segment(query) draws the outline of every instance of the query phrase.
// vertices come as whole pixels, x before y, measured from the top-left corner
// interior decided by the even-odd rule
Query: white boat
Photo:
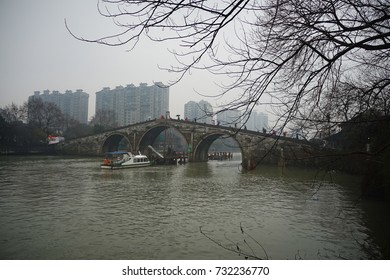
[[[125,151],[116,151],[118,152],[114,152],[106,153],[106,156],[103,162],[100,167],[103,169],[122,169],[126,168],[145,167],[151,165],[151,163],[147,157],[146,155],[142,155],[142,154],[135,155],[129,152]]]

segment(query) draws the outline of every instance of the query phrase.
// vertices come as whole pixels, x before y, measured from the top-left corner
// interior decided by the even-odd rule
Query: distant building
[[[203,123],[212,124],[213,120],[213,109],[210,103],[206,101],[202,100],[199,102],[191,101],[187,102],[184,106],[184,117],[189,120]]]
[[[241,112],[238,110],[228,110],[224,111],[217,113],[217,123],[224,126],[231,126],[240,127],[241,125]]]
[[[188,101],[184,106],[184,117],[187,119],[192,121],[198,117],[197,114],[198,109],[198,105],[197,102],[193,101]]]
[[[159,82],[149,86],[145,83],[142,83],[137,87],[132,84],[127,85],[126,87],[118,86],[114,89],[106,87],[96,93],[96,104],[95,108],[97,113],[100,110],[109,110],[114,112],[117,125],[122,126],[157,118],[169,111],[169,88],[160,82]]]
[[[268,115],[264,113],[260,112],[257,112],[253,110],[246,124],[248,129],[251,130],[256,131],[260,131],[260,133],[264,129],[268,130],[269,129],[268,120]]]
[[[74,92],[68,89],[65,93],[61,93],[58,91],[52,91],[52,93],[48,90],[44,90],[42,95],[40,91],[35,91],[33,95],[29,97],[29,101],[34,98],[39,98],[44,102],[48,102],[53,103],[58,106],[63,114],[82,123],[86,124],[88,121],[88,105],[89,95],[82,90],[83,89],[79,89]]]

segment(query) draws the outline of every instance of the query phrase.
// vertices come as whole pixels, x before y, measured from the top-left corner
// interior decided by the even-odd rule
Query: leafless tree
[[[26,121],[27,117],[27,103],[22,104],[24,105],[19,106],[14,103],[10,104],[12,105],[8,105],[3,108],[0,109],[0,114],[4,119],[6,122],[11,123],[18,122],[18,121],[22,122]]]
[[[28,123],[41,129],[47,134],[55,132],[59,130],[62,130],[64,122],[64,116],[60,109],[53,103],[41,101],[43,100],[39,98],[31,98],[28,102]]]
[[[118,126],[116,120],[115,116],[115,112],[111,110],[98,110],[95,114],[90,121],[90,124],[93,125],[101,126],[107,129],[113,128]]]
[[[305,105],[305,118],[311,118],[313,112],[323,104],[324,92],[339,94],[340,83],[347,83],[347,78],[356,77],[369,68],[386,69],[389,62],[390,37],[390,3],[386,0],[317,0],[313,1],[295,0],[260,1],[250,0],[211,1],[199,0],[166,1],[112,0],[102,0],[97,2],[101,16],[112,18],[114,23],[121,28],[119,33],[91,40],[78,36],[67,26],[72,35],[81,40],[114,46],[121,45],[135,46],[141,37],[146,36],[153,41],[177,41],[177,47],[173,52],[177,59],[177,64],[170,67],[170,71],[178,73],[178,80],[191,69],[207,69],[213,73],[228,76],[232,79],[230,84],[222,86],[221,94],[234,96],[224,109],[244,109],[243,120],[247,119],[254,106],[262,104],[267,96],[271,97],[271,103],[277,106],[278,113],[285,123],[295,118],[301,106]],[[382,93],[388,94],[389,82],[388,71],[385,76],[369,83],[364,95],[369,102],[375,99],[369,98],[376,94],[374,88],[380,85]]]
[[[390,80],[390,72],[386,69],[373,69],[369,67],[354,77],[346,77],[344,81],[340,81],[331,91],[324,91],[318,105],[314,108],[309,106],[302,106],[297,112],[294,118],[294,123],[308,131],[315,131],[323,134],[323,136],[327,136],[338,130],[344,124],[348,123],[353,124],[357,122],[389,122],[390,112],[390,93],[388,88]],[[371,115],[364,120],[358,116]],[[308,108],[311,110],[309,113]]]

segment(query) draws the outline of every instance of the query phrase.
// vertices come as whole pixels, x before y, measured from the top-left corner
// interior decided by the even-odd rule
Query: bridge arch
[[[226,134],[220,133],[211,133],[202,138],[199,142],[195,148],[193,152],[193,160],[196,161],[207,161],[208,159],[209,149],[213,142],[221,137],[233,138],[238,145],[241,151],[241,154],[243,154],[243,150],[240,143],[236,138]]]
[[[173,129],[176,132],[187,142],[186,144],[188,145],[188,140],[185,136],[180,129],[177,128],[173,126],[161,124],[161,125],[156,126],[151,128],[144,133],[140,138],[137,146],[141,152],[146,153],[147,148],[150,144],[152,147],[158,137],[163,132],[169,129]]]
[[[131,144],[127,136],[123,133],[120,133],[116,132],[107,136],[104,140],[101,149],[103,153],[121,150],[126,150],[130,151],[131,149]]]

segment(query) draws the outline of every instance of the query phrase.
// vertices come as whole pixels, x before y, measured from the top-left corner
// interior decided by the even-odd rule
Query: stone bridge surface
[[[130,150],[134,153],[142,152],[146,153],[148,145],[152,145],[156,138],[165,130],[169,128],[173,128],[179,132],[186,140],[188,147],[188,161],[208,161],[208,149],[214,141],[220,137],[232,137],[238,144],[241,150],[242,158],[242,167],[245,169],[254,169],[260,162],[283,164],[294,162],[302,162],[302,158],[307,158],[312,154],[313,149],[309,142],[286,137],[278,137],[258,132],[222,126],[171,119],[157,119],[150,121],[139,123],[92,135],[65,141],[61,148],[62,153],[78,155],[102,155],[106,152],[111,151],[116,151],[120,142],[124,138],[130,145]]]

